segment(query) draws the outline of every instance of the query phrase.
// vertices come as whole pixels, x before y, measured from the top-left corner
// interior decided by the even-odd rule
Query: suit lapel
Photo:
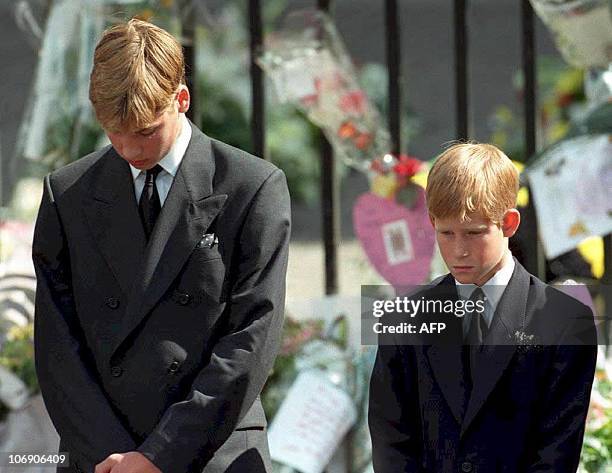
[[[128,336],[142,321],[163,295],[171,283],[177,276],[204,233],[221,209],[227,197],[225,194],[213,195],[214,162],[209,138],[192,125],[192,137],[161,211],[144,254],[140,268],[128,299],[128,304],[120,332],[112,351],[113,354]]]
[[[121,287],[124,294],[129,294],[141,263],[145,247],[145,237],[138,213],[134,191],[133,179],[128,165],[111,147],[99,161],[92,173],[93,179],[92,189],[85,200],[84,211],[91,231],[104,257]]]
[[[474,383],[464,419],[462,425],[462,434],[466,431],[507,367],[516,351],[516,346],[514,334],[518,331],[523,331],[526,323],[530,278],[526,270],[515,259],[515,268],[512,276],[499,302],[492,322],[490,331],[478,356],[476,365],[471,367]]]
[[[424,350],[437,383],[451,410],[458,423],[461,424],[464,412],[464,401],[466,394],[463,379],[463,369],[461,355],[461,344],[459,342],[447,345],[436,345],[426,346]],[[454,300],[458,299],[458,296],[453,277],[449,273],[438,285],[448,287],[450,293],[444,293],[445,299]]]

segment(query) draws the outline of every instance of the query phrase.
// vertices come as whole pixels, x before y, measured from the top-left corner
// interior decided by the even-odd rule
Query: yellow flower
[[[373,193],[381,197],[389,199],[393,198],[398,186],[396,177],[394,173],[391,173],[387,175],[378,175],[373,179],[371,189]]]
[[[7,332],[6,336],[8,341],[33,339],[33,324],[29,323],[28,325],[22,326],[15,325],[11,326]]]
[[[529,201],[529,192],[527,188],[525,187],[520,187],[517,197],[517,205],[520,207],[525,207],[528,205]]]
[[[565,122],[559,121],[554,124],[550,129],[548,138],[550,143],[553,143],[558,141],[566,135],[570,127],[569,122]]]
[[[590,237],[582,241],[578,246],[578,251],[591,266],[592,273],[598,279],[602,277],[604,272],[604,258],[603,241],[601,237]]]
[[[581,90],[584,76],[584,72],[580,69],[571,69],[564,72],[560,75],[555,87],[555,91],[558,95],[565,94],[572,94]]]
[[[424,162],[422,168],[412,179],[413,182],[418,185],[425,189],[427,184],[428,173],[429,171],[427,168],[428,164]]]

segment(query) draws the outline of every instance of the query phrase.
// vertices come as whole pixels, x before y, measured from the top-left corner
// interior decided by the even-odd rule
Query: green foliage
[[[593,388],[597,395],[592,397],[591,403],[581,456],[581,466],[589,473],[608,473],[612,467],[612,408],[609,403],[612,399],[612,380],[608,378],[606,371],[602,368],[597,368]],[[600,400],[604,400],[605,405],[600,404]]]
[[[612,409],[608,409],[606,413],[607,421],[600,427],[586,433],[584,440],[583,448],[581,454],[581,463],[588,473],[598,473],[603,471],[604,466],[612,466]]]
[[[298,111],[288,106],[276,105],[270,112],[268,119],[268,148],[271,161],[283,169],[287,178],[293,200],[310,203],[315,201],[317,197],[320,172],[319,141],[319,130],[302,116]]]
[[[8,335],[7,340],[4,342],[0,351],[0,365],[12,372],[24,382],[31,394],[39,393],[39,388],[35,368],[33,338],[33,324],[31,323],[24,327],[15,326],[10,329]],[[8,407],[4,403],[0,402],[0,420],[4,419],[9,411]]]
[[[31,323],[25,327],[16,327],[11,329],[9,339],[4,343],[0,352],[0,364],[18,376],[26,385],[31,393],[35,393],[39,391],[34,362],[33,327]]]

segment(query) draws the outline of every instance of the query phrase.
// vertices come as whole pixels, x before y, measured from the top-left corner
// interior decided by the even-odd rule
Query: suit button
[[[113,377],[117,377],[121,376],[123,371],[121,367],[119,366],[112,366],[111,369],[111,374]]]
[[[461,466],[461,471],[465,473],[469,473],[473,470],[473,466],[471,462],[463,462]]]
[[[191,297],[189,294],[185,293],[181,293],[178,297],[178,301],[180,305],[187,305],[191,301]]]
[[[119,306],[119,300],[113,297],[109,297],[106,301],[106,305],[110,308],[113,309],[117,309]]]
[[[179,362],[175,361],[173,362],[172,362],[168,369],[168,370],[170,373],[174,373],[178,370],[179,366]]]

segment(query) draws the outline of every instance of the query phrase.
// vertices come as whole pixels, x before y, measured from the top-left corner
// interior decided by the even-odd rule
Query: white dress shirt
[[[155,181],[159,196],[161,205],[163,206],[179,166],[183,158],[191,137],[192,131],[189,122],[183,113],[180,112],[181,130],[173,145],[166,155],[158,163],[163,169],[158,175]],[[134,186],[136,201],[138,203],[144,187],[146,171],[142,171],[130,165],[131,170],[134,181]]]
[[[488,327],[490,328],[492,320],[499,302],[513,273],[515,266],[514,260],[509,250],[507,250],[509,254],[505,259],[504,265],[481,287],[485,296],[484,310],[483,317]],[[455,279],[455,283],[457,287],[457,291],[460,297],[465,300],[469,299],[473,291],[478,287],[474,284],[462,284]],[[467,312],[462,321],[464,333],[468,332],[472,314]]]

